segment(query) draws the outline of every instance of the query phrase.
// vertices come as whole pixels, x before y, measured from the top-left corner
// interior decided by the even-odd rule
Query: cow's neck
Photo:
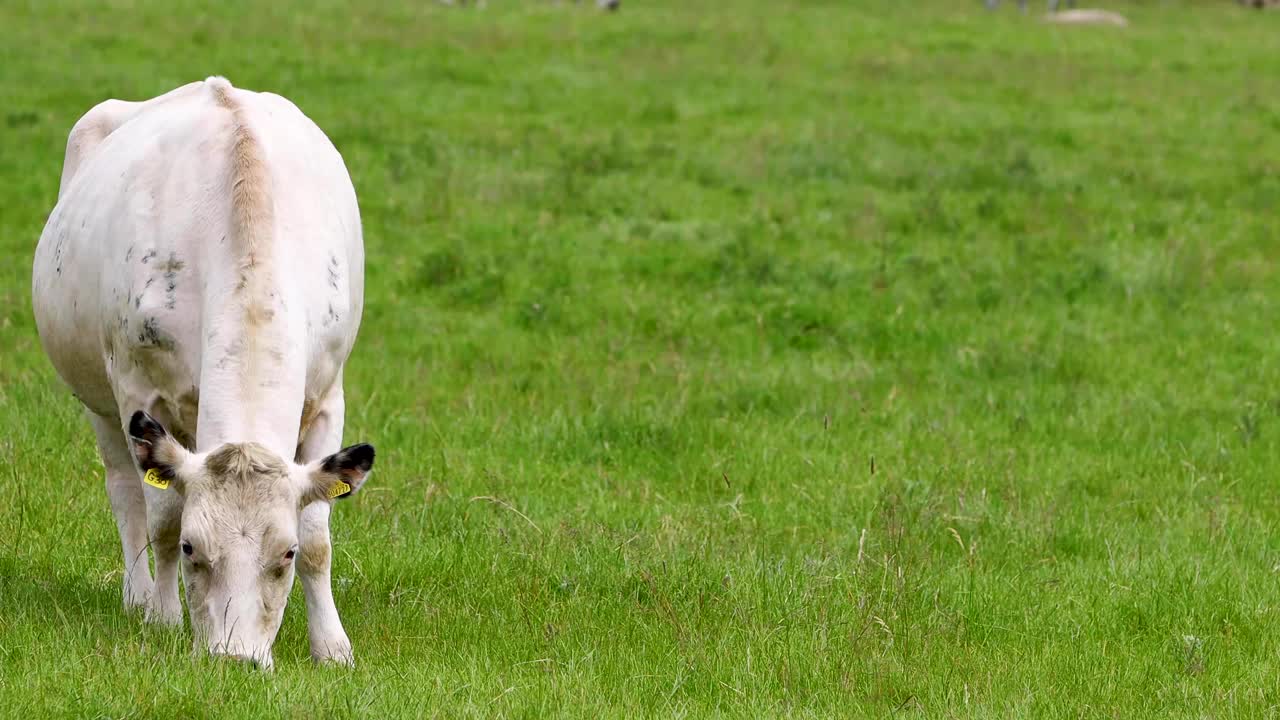
[[[270,247],[260,248],[239,261],[212,259],[215,267],[227,268],[228,272],[214,274],[206,288],[202,323],[204,335],[196,443],[197,451],[208,451],[228,442],[258,442],[288,461],[294,459],[304,398],[306,370],[304,308],[278,268],[285,267],[283,258],[273,256]]]

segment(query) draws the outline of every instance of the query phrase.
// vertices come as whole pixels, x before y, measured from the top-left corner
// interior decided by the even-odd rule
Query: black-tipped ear
[[[177,474],[176,470],[181,464],[186,451],[166,430],[160,423],[144,411],[139,410],[132,415],[129,425],[130,444],[139,467],[144,473],[155,469],[166,480],[173,480]]]
[[[358,491],[364,483],[373,466],[375,455],[374,446],[367,444],[357,444],[346,448],[325,458],[320,464],[317,472],[313,473],[313,481],[316,493],[322,497],[338,499],[348,497]]]

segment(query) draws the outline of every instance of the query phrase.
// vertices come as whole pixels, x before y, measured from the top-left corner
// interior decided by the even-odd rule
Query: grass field
[[[0,612],[0,716],[139,717],[1268,717],[1280,708],[1280,251],[1279,18],[1220,2],[1117,3],[1134,24],[1126,30],[1049,27],[1007,8],[993,15],[974,2],[630,0],[613,16],[582,6],[494,0],[483,10],[417,3],[224,4],[48,1],[0,3]],[[347,440],[376,443],[380,462],[365,492],[335,512],[336,595],[360,663],[353,672],[310,665],[301,592],[295,590],[276,649],[276,673],[191,658],[189,634],[150,628],[120,610],[120,552],[89,427],[40,350],[28,303],[32,252],[56,193],[66,134],[81,113],[105,97],[141,99],[218,72],[240,86],[286,94],[324,128],[344,155],[361,199],[368,258],[366,320],[347,374]]]

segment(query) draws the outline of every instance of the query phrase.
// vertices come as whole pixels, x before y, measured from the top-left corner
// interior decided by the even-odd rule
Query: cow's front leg
[[[312,658],[318,662],[334,662],[351,665],[354,661],[352,646],[340,620],[332,592],[331,579],[332,555],[329,527],[331,502],[317,502],[309,505],[302,511],[299,536],[300,546],[297,567],[305,595],[309,638]]]
[[[163,490],[147,486],[143,489],[146,495],[148,529],[155,566],[154,587],[146,613],[146,619],[151,622],[174,626],[182,624],[182,610],[178,592],[179,570],[179,552],[181,527],[182,499],[174,490]]]
[[[352,646],[339,617],[332,591],[332,551],[329,524],[332,503],[328,501],[310,503],[302,510],[299,525],[299,554],[295,565],[303,587],[306,605],[311,656],[317,662],[332,662],[354,665]],[[297,460],[302,463],[317,461],[340,450],[344,418],[344,401],[340,376],[300,443]]]

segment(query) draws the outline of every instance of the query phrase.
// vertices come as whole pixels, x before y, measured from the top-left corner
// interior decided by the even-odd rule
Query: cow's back
[[[300,355],[285,368],[314,386],[331,382],[350,348],[359,321],[363,255],[355,196],[341,159],[321,131],[289,102],[275,96],[232,89],[223,79],[185,86],[146,103],[107,102],[81,119],[69,140],[60,197],[37,247],[33,278],[33,304],[42,342],[60,375],[91,410],[107,417],[118,412],[118,403],[152,394],[162,412],[180,429],[194,436],[196,404],[203,377],[213,370],[206,355],[212,304],[227,278],[243,270],[246,259],[236,245],[232,197],[238,159],[235,150],[237,123],[251,128],[268,182],[271,227],[262,230],[268,244],[247,262],[272,261],[277,268],[267,291],[291,312],[286,324],[291,344],[301,344]],[[218,93],[234,93],[235,117],[218,100]],[[343,282],[339,289],[330,280],[334,275]]]

